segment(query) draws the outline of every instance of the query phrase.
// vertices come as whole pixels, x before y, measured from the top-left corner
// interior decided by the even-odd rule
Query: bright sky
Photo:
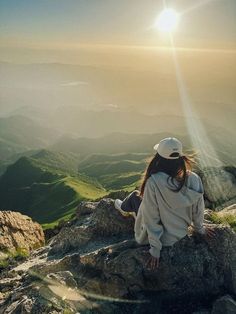
[[[0,0],[0,25],[1,47],[5,49],[12,49],[16,47],[35,47],[39,49],[65,47],[84,44],[89,45],[97,44],[122,45],[166,46],[167,40],[163,35],[151,28],[156,18],[163,8],[163,3],[182,14],[178,27],[175,33],[175,39],[178,45],[182,47],[229,49],[236,46],[236,0],[127,0],[23,0]]]

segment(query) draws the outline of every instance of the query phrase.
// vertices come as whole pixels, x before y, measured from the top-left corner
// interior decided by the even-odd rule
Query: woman
[[[203,186],[200,177],[195,173],[191,171],[192,160],[183,154],[181,142],[175,138],[165,138],[155,145],[156,154],[152,159],[147,168],[141,187],[140,195],[135,191],[128,196],[123,202],[116,200],[115,205],[123,214],[128,211],[128,206],[130,206],[129,211],[137,212],[134,229],[136,241],[140,244],[150,244],[150,251],[151,256],[148,262],[149,268],[154,269],[158,267],[160,254],[162,246],[171,246],[180,239],[187,235],[190,224],[197,233],[214,236],[214,231],[209,228],[204,227],[203,222],[204,211]]]

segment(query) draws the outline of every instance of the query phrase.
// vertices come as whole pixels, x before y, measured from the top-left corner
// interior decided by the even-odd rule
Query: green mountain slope
[[[36,162],[37,160],[37,164],[49,169],[53,169],[52,168],[58,172],[74,174],[77,174],[78,170],[79,154],[70,153],[70,152],[65,153],[59,152],[54,152],[44,149],[43,149],[32,155],[32,157]]]
[[[114,190],[121,189],[131,190],[136,187],[139,183],[141,177],[147,164],[147,159],[152,155],[145,153],[131,153],[125,154],[94,154],[89,156],[80,162],[78,168],[80,173],[82,173],[88,176],[96,178],[106,189],[110,189]]]
[[[95,179],[93,180],[83,175],[77,175],[73,174],[73,170],[63,169],[57,169],[57,165],[63,156],[65,163],[65,156],[59,154],[55,155],[47,152],[42,152],[33,158],[23,157],[7,168],[7,169],[0,179],[0,208],[7,210],[15,210],[28,215],[37,221],[43,224],[54,223],[62,218],[66,218],[74,212],[79,201],[86,199],[95,199],[106,194],[106,191],[99,185]],[[43,158],[40,160],[39,155],[42,154]],[[52,161],[57,163],[52,167]],[[46,155],[51,157],[46,159]]]
[[[79,161],[81,155],[68,152],[64,153],[60,152],[53,152],[46,149],[39,149],[37,150],[29,150],[14,154],[8,158],[2,161],[0,161],[0,176],[5,172],[8,166],[14,163],[19,159],[22,157],[31,157],[36,160],[40,164],[45,167],[53,168],[62,171],[72,173],[77,173],[78,171],[78,159]]]

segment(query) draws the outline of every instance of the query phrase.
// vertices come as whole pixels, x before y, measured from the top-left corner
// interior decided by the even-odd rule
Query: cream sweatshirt
[[[186,235],[188,231],[188,228],[191,224],[197,233],[205,234],[205,229],[203,225],[204,210],[203,187],[200,177],[195,172],[189,172],[186,184],[179,192],[174,192],[170,190],[176,187],[171,181],[169,176],[163,172],[159,172],[154,174],[147,180],[142,201],[139,208],[134,228],[136,241],[140,244],[150,244],[150,254],[155,257],[159,257],[162,246],[171,246]],[[174,184],[178,184],[176,180],[174,180]]]

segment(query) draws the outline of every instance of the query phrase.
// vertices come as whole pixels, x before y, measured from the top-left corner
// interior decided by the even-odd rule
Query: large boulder
[[[123,297],[127,295],[131,292],[150,291],[161,292],[165,291],[166,295],[183,297],[190,296],[200,297],[211,294],[217,295],[226,290],[236,294],[236,234],[229,228],[225,226],[215,226],[216,238],[208,239],[202,236],[187,236],[176,243],[174,246],[163,248],[161,253],[160,266],[156,271],[150,271],[146,269],[145,264],[149,255],[147,247],[140,247],[133,241],[123,242],[117,245],[107,247],[83,256],[81,256],[81,263],[84,267],[83,272],[85,275],[88,268],[90,275],[90,280],[85,283],[84,288],[115,297]],[[82,278],[80,284],[82,286],[84,278]],[[91,278],[91,273],[96,274]]]
[[[122,239],[133,236],[134,223],[133,218],[124,218],[115,208],[113,199],[102,199],[101,201],[92,203],[93,202],[85,202],[81,203],[77,210],[76,216],[77,214],[78,219],[74,221],[74,224],[64,228],[54,237],[50,243],[51,250],[50,248],[49,254],[64,254],[71,250],[83,251],[87,245],[91,251],[92,246],[95,249],[98,245],[103,246],[111,242],[116,242]]]
[[[44,235],[42,228],[37,222],[33,222],[31,218],[18,212],[6,211],[0,211],[0,250],[14,253],[19,249],[23,249],[29,252],[30,251],[44,245],[45,242]]]
[[[213,206],[214,207],[218,205],[236,197],[236,179],[234,173],[227,171],[222,168],[208,168],[203,171],[202,170],[201,177],[203,182],[205,193],[206,198]]]

